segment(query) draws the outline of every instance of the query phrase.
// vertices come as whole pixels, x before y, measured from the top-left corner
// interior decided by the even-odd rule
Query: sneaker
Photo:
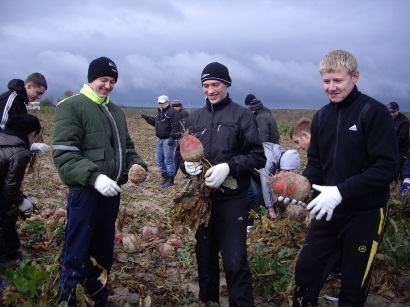
[[[324,298],[329,301],[336,302],[339,300],[339,294],[332,293],[330,294],[326,294],[325,293]]]
[[[403,196],[404,196],[409,192],[410,188],[410,184],[409,180],[404,180],[404,181],[401,187],[400,191],[400,195]]]
[[[341,279],[341,272],[330,272],[326,280],[327,281],[331,280],[333,278]]]
[[[247,226],[247,232],[249,233],[253,227],[254,226]]]

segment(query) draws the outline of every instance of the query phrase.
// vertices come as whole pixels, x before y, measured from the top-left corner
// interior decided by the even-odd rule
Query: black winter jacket
[[[308,151],[308,162],[303,174],[313,184],[328,186],[337,186],[343,199],[341,203],[336,209],[367,210],[385,206],[389,198],[389,184],[396,179],[399,163],[397,140],[392,119],[386,107],[381,103],[366,95],[359,92],[356,86],[344,101],[336,104],[331,102],[319,110],[313,117],[311,128],[311,139]]]
[[[22,137],[18,137],[8,130],[3,130],[0,134],[0,176],[1,180],[0,195],[0,206],[2,206],[2,210],[8,210],[10,205],[20,205],[23,201],[23,194],[20,189],[22,184],[27,166],[31,158],[31,153],[29,149],[28,141],[26,136]]]
[[[7,121],[11,116],[19,114],[27,114],[27,110],[26,105],[28,103],[28,99],[25,87],[24,81],[19,79],[12,79],[8,84],[8,91],[4,93],[0,96],[0,130],[4,128]]]
[[[218,198],[233,198],[244,197],[247,193],[250,183],[251,174],[254,169],[259,169],[265,166],[266,160],[263,147],[257,129],[257,125],[254,116],[250,110],[233,102],[228,95],[225,99],[213,105],[207,100],[204,107],[190,114],[186,121],[186,126],[190,133],[200,139],[204,147],[205,158],[214,165],[222,163],[228,163],[230,169],[230,173],[238,182],[238,189],[234,190],[224,187],[224,192],[217,190],[212,192],[213,196]]]
[[[409,150],[410,139],[409,138],[409,119],[404,114],[400,113],[394,118],[394,123],[398,139],[398,143],[400,156],[403,160],[405,156],[406,158],[407,153]]]
[[[156,136],[160,139],[167,139],[169,138],[178,139],[181,129],[181,125],[180,120],[181,122],[180,112],[176,110],[170,105],[162,109],[158,107],[158,112],[154,117],[145,115],[143,118],[145,119],[147,123],[155,127]]]

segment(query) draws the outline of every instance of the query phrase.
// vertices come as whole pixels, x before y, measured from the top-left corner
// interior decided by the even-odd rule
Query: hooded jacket
[[[323,107],[314,115],[311,126],[311,139],[308,151],[308,162],[303,174],[309,179],[310,183],[327,186],[337,186],[342,198],[342,203],[335,209],[365,210],[379,208],[385,206],[389,198],[390,191],[389,184],[396,179],[399,163],[398,145],[393,122],[385,105],[358,91],[356,85],[344,101],[337,103],[331,102]]]
[[[53,160],[62,181],[71,190],[94,189],[93,185],[99,174],[104,174],[119,184],[127,182],[129,169],[134,163],[139,164],[147,170],[147,165],[138,154],[129,135],[125,116],[120,107],[110,102],[99,103],[95,102],[85,95],[83,91],[92,91],[86,84],[79,94],[70,97],[60,102],[56,108],[53,141]]]
[[[24,81],[19,79],[12,79],[8,84],[8,91],[4,93],[0,96],[0,130],[4,128],[6,123],[8,119],[14,115],[21,114],[27,114],[27,110],[26,105],[28,102],[27,92],[26,91]]]
[[[0,134],[0,176],[1,180],[0,195],[0,206],[6,210],[10,209],[2,206],[20,205],[23,201],[23,194],[20,189],[22,184],[27,166],[31,158],[31,153],[29,149],[28,140],[24,140],[7,130],[3,130]]]
[[[251,174],[254,169],[259,169],[265,166],[266,160],[263,147],[257,129],[255,118],[250,110],[233,102],[228,95],[225,99],[213,105],[207,100],[204,107],[190,114],[186,120],[186,127],[192,135],[196,136],[203,144],[205,157],[213,166],[222,163],[228,163],[230,171],[229,174],[233,176],[238,182],[238,189],[232,190],[228,188],[224,187],[224,192],[217,190],[211,191],[215,197],[226,198],[233,198],[242,197],[247,194],[250,183]]]

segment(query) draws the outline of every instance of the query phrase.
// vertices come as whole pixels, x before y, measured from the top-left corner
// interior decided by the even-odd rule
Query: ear
[[[354,82],[354,83],[358,81],[359,79],[360,74],[358,70],[356,70],[352,77]]]
[[[310,134],[304,131],[302,133],[302,138],[306,139],[310,139]]]

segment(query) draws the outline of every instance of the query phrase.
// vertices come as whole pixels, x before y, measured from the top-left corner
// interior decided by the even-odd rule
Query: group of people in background
[[[391,181],[403,179],[402,194],[407,193],[410,187],[409,122],[395,102],[385,105],[359,91],[356,84],[360,76],[356,59],[350,52],[335,50],[325,55],[319,65],[323,89],[330,101],[316,112],[312,119],[300,118],[289,135],[299,149],[307,151],[307,164],[302,173],[312,185],[314,192],[310,203],[301,203],[316,219],[312,221],[295,267],[293,306],[315,306],[327,275],[339,263],[342,272],[339,304],[343,306],[364,306],[368,295],[375,254],[385,231]],[[171,105],[166,95],[158,96],[158,111],[154,116],[140,115],[156,129],[155,161],[162,177],[160,188],[172,187],[178,169],[188,176],[197,176],[203,172],[212,207],[208,226],[200,225],[195,235],[196,241],[195,251],[198,268],[199,298],[204,304],[219,303],[220,281],[219,257],[221,256],[227,284],[230,306],[254,306],[252,276],[248,262],[246,241],[249,211],[265,204],[271,217],[276,220],[275,203],[287,195],[274,195],[265,179],[281,171],[291,171],[300,168],[300,158],[297,150],[286,150],[281,144],[277,124],[270,111],[251,93],[245,99],[245,106],[233,102],[227,90],[233,84],[228,68],[221,63],[213,62],[205,66],[200,76],[202,90],[206,97],[205,106],[189,114],[176,99]],[[89,64],[87,81],[77,94],[60,101],[56,107],[52,145],[52,156],[61,181],[68,187],[67,218],[59,282],[59,302],[68,302],[69,306],[77,306],[76,286],[82,284],[96,306],[118,306],[108,300],[107,284],[101,285],[99,268],[93,265],[92,258],[109,274],[112,266],[115,223],[119,210],[121,187],[127,180],[128,170],[136,163],[148,171],[147,165],[138,152],[129,134],[124,112],[109,97],[118,79],[118,69],[113,60],[101,56]],[[9,91],[0,96],[1,125],[0,140],[0,170],[2,177],[0,220],[0,258],[4,260],[18,256],[19,240],[15,228],[17,217],[9,218],[10,210],[26,212],[32,210],[32,206],[20,189],[32,151],[47,152],[51,147],[40,142],[41,127],[37,117],[27,114],[25,103],[41,98],[48,86],[41,74],[32,74],[26,81],[12,80],[9,84]],[[198,161],[183,161],[180,155],[178,141],[182,137],[183,125],[202,142],[206,159],[214,165],[205,171]],[[236,190],[220,186],[229,175],[237,180]]]

